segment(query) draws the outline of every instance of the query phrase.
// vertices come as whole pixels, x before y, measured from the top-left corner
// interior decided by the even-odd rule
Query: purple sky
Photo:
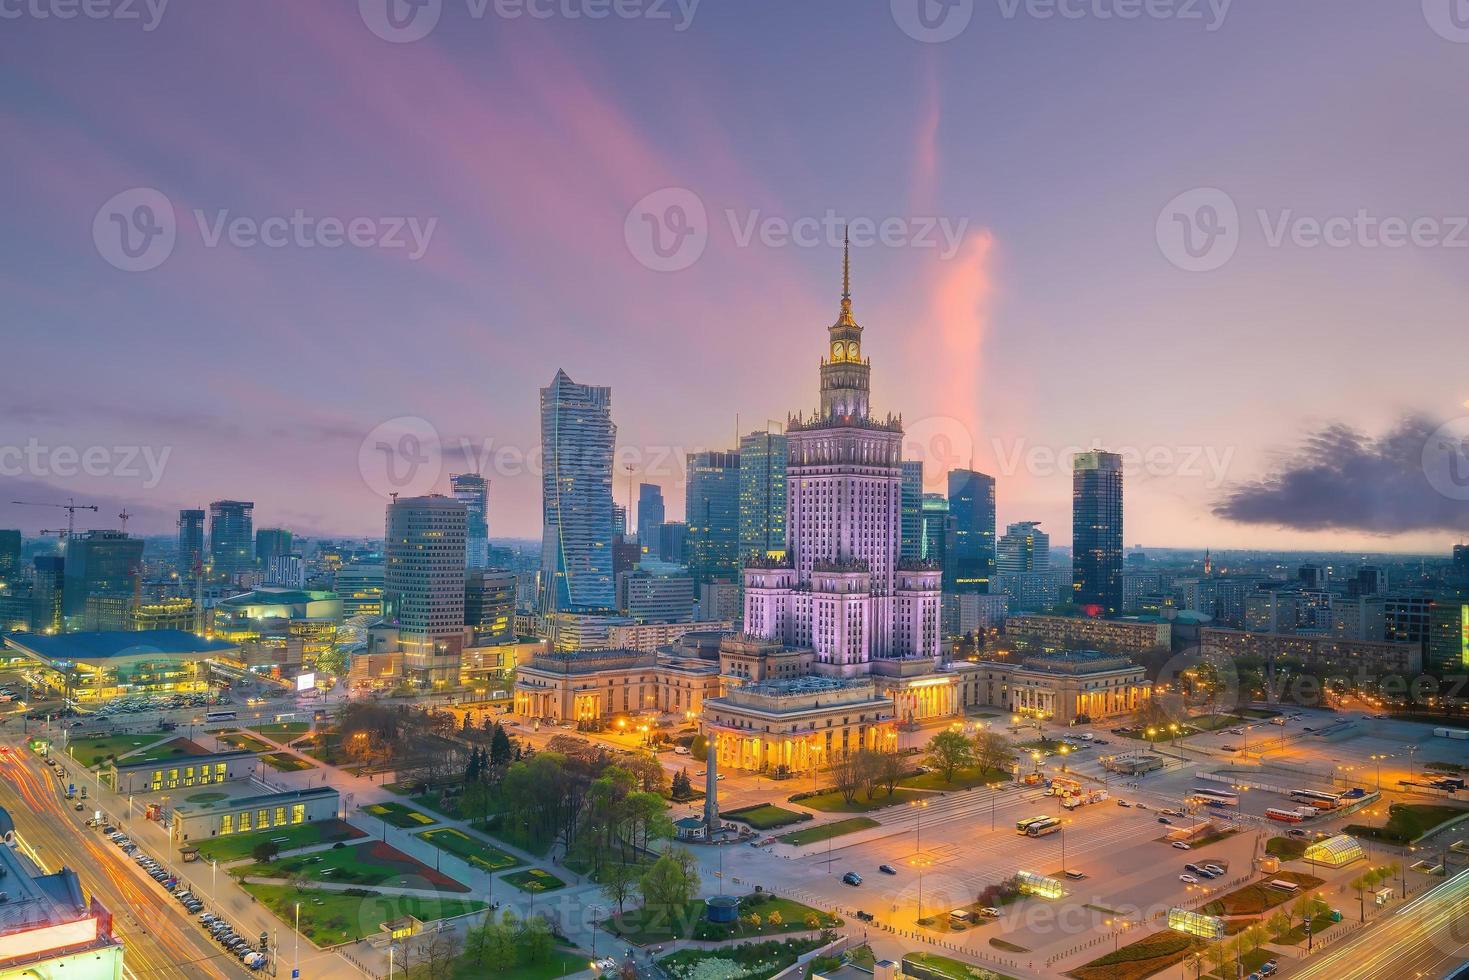
[[[714,446],[816,404],[817,362],[838,303],[840,252],[825,232],[800,245],[778,235],[799,218],[887,222],[889,241],[854,248],[854,292],[880,411],[901,412],[936,485],[945,461],[998,474],[1000,523],[1039,518],[1061,544],[1069,539],[1070,475],[1052,456],[1096,444],[1148,454],[1128,482],[1128,544],[1444,550],[1469,523],[1459,500],[1426,525],[1380,502],[1372,467],[1340,466],[1361,505],[1324,530],[1268,499],[1242,524],[1213,513],[1228,490],[1294,467],[1302,440],[1339,424],[1379,438],[1410,414],[1441,422],[1469,414],[1463,351],[1469,204],[1463,102],[1469,75],[1469,35],[1425,5],[1251,0],[1159,6],[1201,16],[1118,19],[1129,0],[1069,0],[1078,17],[1044,17],[1045,2],[975,0],[967,28],[941,44],[910,38],[914,0],[727,0],[655,4],[669,19],[475,16],[478,0],[444,0],[434,30],[413,43],[389,43],[378,2],[168,3],[158,20],[58,19],[66,0],[0,5],[0,150],[9,179],[0,184],[0,310],[6,366],[0,421],[4,498],[99,500],[102,526],[126,503],[143,532],[170,529],[174,510],[224,496],[256,500],[256,523],[324,533],[381,534],[385,483],[376,446],[412,433],[427,461],[411,491],[466,467],[460,446],[490,447],[491,533],[532,536],[539,532],[539,474],[517,460],[537,444],[537,391],[562,367],[578,382],[611,385],[624,456],[682,512],[681,453]],[[1171,200],[1199,188],[1217,188],[1239,212],[1228,262],[1195,272],[1169,237]],[[698,259],[657,272],[641,214],[693,201]],[[1375,232],[1352,228],[1341,245],[1313,244],[1309,223],[1361,213],[1374,219],[1433,220],[1405,247],[1373,247]],[[55,516],[0,504],[0,526],[56,527]],[[126,271],[118,221],[142,244],[144,271]],[[270,246],[256,240],[299,211],[310,225]],[[142,235],[149,214],[175,227],[172,250]],[[598,0],[557,0],[554,11],[595,9]],[[351,226],[361,245],[323,247]],[[92,449],[91,476],[68,462]]]

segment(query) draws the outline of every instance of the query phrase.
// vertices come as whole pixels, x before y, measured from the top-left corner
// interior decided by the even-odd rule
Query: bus
[[[1239,803],[1239,797],[1237,793],[1201,787],[1195,787],[1191,792],[1191,796],[1198,801],[1213,806],[1237,807]]]
[[[1320,809],[1332,809],[1340,805],[1341,799],[1340,794],[1301,789],[1290,790],[1289,795],[1292,800],[1306,803]]]
[[[1282,879],[1277,879],[1266,882],[1267,887],[1269,887],[1292,893],[1299,891],[1300,885],[1294,882]]]
[[[237,713],[233,710],[219,710],[207,712],[204,717],[206,723],[233,721],[237,719]]]
[[[1049,817],[1043,820],[1033,823],[1026,829],[1026,835],[1030,837],[1038,837],[1057,832],[1061,829],[1061,823],[1057,818]]]
[[[1019,820],[1016,824],[1016,833],[1022,835],[1026,834],[1031,826],[1038,823],[1055,819],[1047,815],[1039,815]]]
[[[1297,811],[1278,808],[1268,808],[1265,812],[1265,816],[1270,819],[1290,823],[1300,823],[1306,818]]]

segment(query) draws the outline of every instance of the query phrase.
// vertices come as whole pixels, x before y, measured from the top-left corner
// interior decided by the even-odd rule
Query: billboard
[[[302,692],[314,690],[316,681],[316,672],[309,672],[299,675],[296,679],[296,688],[297,692]]]

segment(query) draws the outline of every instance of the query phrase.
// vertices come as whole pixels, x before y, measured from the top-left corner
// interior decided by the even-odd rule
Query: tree
[[[412,971],[406,971],[410,976],[424,980],[445,980],[453,974],[455,962],[462,948],[462,944],[457,934],[450,929],[442,929],[428,935],[420,937],[417,943],[418,961]]]
[[[807,913],[804,918],[804,924],[806,928],[813,931],[821,927],[821,918],[816,912],[812,911]]]
[[[546,919],[540,915],[531,915],[523,921],[520,932],[519,940],[526,952],[527,959],[532,963],[539,963],[551,952],[554,942],[552,932]]]
[[[701,761],[707,761],[707,757],[708,745],[706,736],[701,733],[693,736],[690,745],[690,751],[691,757]]]
[[[860,786],[860,777],[854,752],[837,753],[829,768],[835,789],[839,792],[844,802],[849,806],[855,802],[857,792]]]
[[[1222,976],[1226,965],[1229,960],[1229,953],[1223,942],[1209,942],[1204,951],[1205,959],[1215,968],[1214,972]]]
[[[623,914],[626,900],[639,888],[640,869],[636,864],[617,862],[603,866],[600,878],[601,890],[608,899],[616,903],[619,917]]]
[[[975,764],[982,769],[1004,771],[1009,770],[1015,761],[1015,753],[1008,740],[997,732],[982,730],[976,734],[974,741],[974,754]]]
[[[490,976],[506,974],[517,963],[519,956],[518,937],[520,929],[518,921],[513,911],[506,909],[498,922],[488,917],[485,924],[486,936],[484,955],[485,965]]]
[[[784,921],[781,913],[777,910],[772,910],[766,918],[767,923],[774,929],[778,929],[784,925]]]
[[[256,862],[264,864],[272,861],[280,854],[280,846],[273,841],[267,840],[257,844],[252,848],[251,855]]]
[[[699,881],[696,867],[691,856],[686,850],[675,848],[667,852],[644,872],[638,885],[645,905],[648,909],[670,913],[683,910],[697,893]]]
[[[686,769],[680,769],[673,777],[671,783],[671,798],[677,802],[684,802],[690,800],[693,796],[693,788]]]
[[[872,800],[881,777],[881,762],[879,752],[867,749],[860,749],[854,755],[853,760],[855,780],[868,801]]]
[[[1288,932],[1292,926],[1291,918],[1284,912],[1277,909],[1269,918],[1266,923],[1266,928],[1271,938],[1278,940]]]
[[[946,730],[935,735],[928,743],[926,761],[941,774],[946,783],[952,783],[957,770],[973,764],[973,748],[969,740],[960,731]]]
[[[890,748],[880,752],[878,758],[878,781],[884,788],[889,799],[893,796],[897,784],[903,776],[905,770],[903,758],[896,750]]]
[[[512,760],[513,751],[511,741],[506,731],[499,723],[495,723],[491,733],[491,739],[489,753],[491,767],[503,767],[509,765]]]
[[[754,930],[759,930],[762,925],[762,918],[758,912],[753,911],[746,917],[746,921]]]

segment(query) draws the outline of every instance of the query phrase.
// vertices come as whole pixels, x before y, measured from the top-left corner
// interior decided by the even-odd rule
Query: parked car
[[[1118,799],[1117,804],[1120,807],[1129,808],[1133,805],[1127,801],[1122,799]]]
[[[1202,873],[1201,869],[1199,866],[1192,863],[1188,863],[1184,865],[1185,872],[1193,874],[1198,874]]]
[[[879,871],[885,874],[892,875],[896,875],[897,873],[896,869],[886,863],[879,866]]]
[[[1278,960],[1272,959],[1262,964],[1258,972],[1263,976],[1270,976],[1278,972]]]
[[[1191,849],[1191,845],[1183,841],[1174,841],[1171,846],[1176,849],[1185,850]]]
[[[1198,884],[1198,878],[1192,875],[1184,873],[1179,875],[1179,880],[1189,884]]]
[[[863,910],[857,910],[855,913],[855,917],[862,921],[869,922],[874,921],[875,917],[870,913]]]
[[[1209,872],[1217,876],[1222,876],[1226,874],[1226,870],[1216,864],[1208,863],[1203,866],[1204,870]]]
[[[1001,913],[1000,909],[993,907],[984,907],[979,910],[979,914],[986,917],[995,918],[999,917]]]
[[[1085,872],[1074,870],[1067,870],[1064,873],[1067,878],[1074,880],[1081,880],[1087,878],[1088,876]]]
[[[849,871],[843,875],[842,881],[849,886],[861,886],[863,878],[855,872]]]
[[[1158,823],[1171,826],[1172,822],[1168,817],[1160,816],[1156,819]]]

